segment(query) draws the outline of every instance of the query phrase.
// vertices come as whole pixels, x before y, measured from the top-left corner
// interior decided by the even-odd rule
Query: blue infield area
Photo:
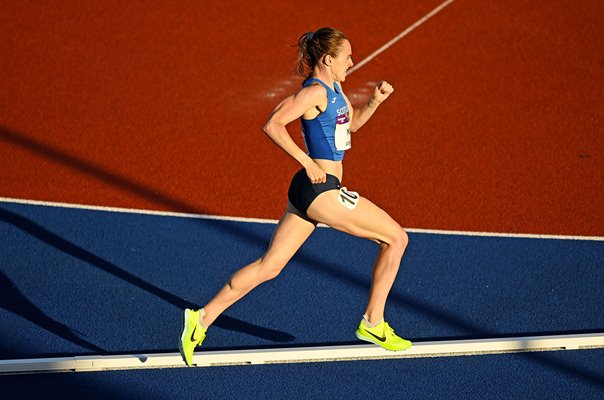
[[[235,270],[263,254],[275,224],[243,222],[8,203],[0,203],[1,270],[0,279],[0,358],[7,359],[102,354],[176,352],[183,307],[204,304]],[[156,399],[190,397],[214,399],[250,396],[268,398],[353,398],[382,392],[385,397],[482,399],[487,398],[600,398],[604,391],[603,349],[416,359],[202,368],[0,376],[0,391],[16,398],[46,398],[51,391],[57,398],[93,398]],[[602,268],[604,245],[602,241],[410,233],[410,244],[388,304],[387,318],[400,334],[415,340],[498,337],[502,336],[599,332],[604,330],[604,274]],[[377,244],[326,228],[319,228],[278,278],[261,286],[219,318],[208,334],[203,349],[265,348],[358,343],[353,334],[364,308]]]
[[[0,357],[6,359],[65,355],[176,351],[181,325],[181,309],[196,304],[201,305],[218,291],[235,270],[263,254],[275,225],[269,224],[114,212],[9,203],[0,203],[0,226],[2,267],[0,274]],[[518,335],[598,332],[604,330],[604,272],[604,242],[594,241],[467,236],[411,233],[409,247],[387,308],[387,319],[403,336],[417,340],[452,338],[479,338]],[[326,228],[318,228],[280,276],[265,284],[228,310],[208,333],[203,349],[224,349],[357,343],[353,333],[364,309],[377,244]]]

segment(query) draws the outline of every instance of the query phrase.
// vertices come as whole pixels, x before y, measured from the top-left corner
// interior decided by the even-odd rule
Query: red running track
[[[279,99],[295,91],[301,81],[293,75],[294,49],[290,47],[301,33],[326,25],[338,27],[351,37],[355,61],[361,60],[439,5],[441,1],[350,2],[340,10],[319,2],[304,10],[295,2],[210,2],[201,8],[198,2],[95,2],[66,1],[44,4],[10,0],[0,3],[0,197],[277,219],[284,208],[287,184],[298,166],[261,134],[261,126]],[[367,126],[353,136],[353,149],[347,153],[344,183],[387,209],[404,227],[604,236],[604,59],[604,3],[600,1],[499,1],[457,0],[355,73],[344,83],[347,94],[356,103],[363,101],[371,84],[385,78],[397,89]],[[301,144],[298,125],[290,125],[291,135]]]

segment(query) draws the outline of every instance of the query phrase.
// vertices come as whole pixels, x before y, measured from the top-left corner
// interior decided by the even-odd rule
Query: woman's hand
[[[306,171],[306,173],[311,183],[313,184],[326,183],[326,174],[317,163],[316,163],[309,157],[307,161],[303,165]]]
[[[394,88],[387,81],[380,81],[376,86],[372,95],[369,99],[367,103],[358,109],[354,109],[350,126],[351,132],[355,132],[365,124],[369,120],[380,104],[390,96],[394,92]]]
[[[379,104],[388,98],[390,94],[394,92],[394,88],[389,83],[385,81],[380,81],[376,86],[371,100],[376,103]]]

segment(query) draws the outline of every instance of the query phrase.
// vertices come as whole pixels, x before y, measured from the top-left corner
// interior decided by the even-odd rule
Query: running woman
[[[354,111],[340,84],[345,81],[347,70],[353,66],[351,44],[345,34],[333,28],[322,28],[314,32],[309,32],[301,36],[298,42],[298,64],[296,70],[305,79],[300,90],[278,104],[263,127],[264,133],[280,148],[303,167],[294,175],[288,193],[288,205],[278,224],[265,254],[257,260],[237,271],[215,297],[200,310],[186,309],[180,343],[181,354],[187,365],[192,365],[194,349],[202,344],[207,330],[221,313],[260,284],[276,277],[314,230],[318,222],[338,230],[378,242],[380,249],[374,265],[368,303],[356,333],[358,339],[370,342],[392,351],[406,350],[412,343],[398,336],[384,319],[385,303],[397,274],[402,257],[408,243],[408,236],[398,223],[368,199],[348,190],[340,185],[343,174],[343,159],[345,151],[351,147],[351,132],[355,132],[367,122],[381,103],[393,93],[394,89],[389,83],[383,81],[376,86],[368,102]],[[286,128],[288,124],[300,118],[307,153],[303,151],[292,139]]]

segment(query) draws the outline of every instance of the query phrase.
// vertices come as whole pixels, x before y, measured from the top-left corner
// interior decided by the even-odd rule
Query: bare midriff
[[[321,168],[325,173],[335,176],[339,179],[340,183],[342,181],[343,169],[343,165],[342,161],[337,161],[322,159],[313,159]]]

